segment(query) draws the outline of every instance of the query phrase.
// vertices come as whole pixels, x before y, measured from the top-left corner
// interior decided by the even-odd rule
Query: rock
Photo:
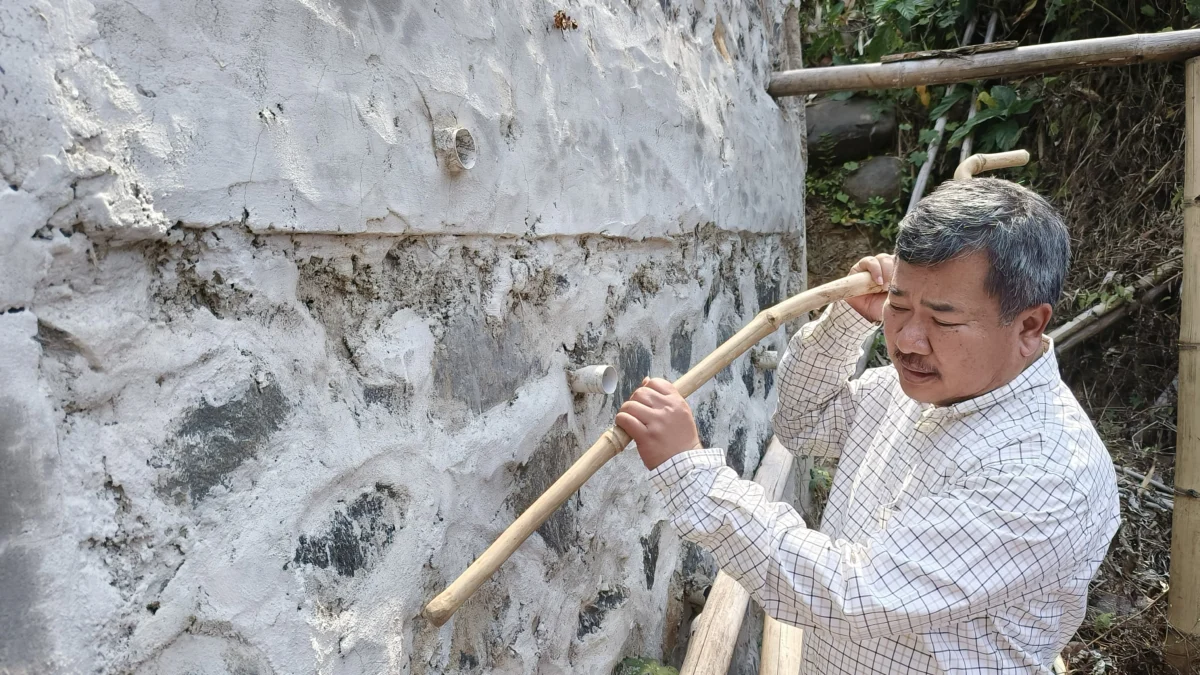
[[[861,164],[859,168],[846,178],[843,184],[843,191],[857,202],[864,204],[874,197],[881,197],[887,202],[893,202],[900,199],[904,169],[904,161],[896,157],[881,156],[872,158]]]
[[[807,139],[810,159],[815,163],[837,163],[861,159],[891,147],[895,140],[896,124],[894,108],[887,104],[873,99],[851,99],[842,101],[820,100],[806,109]]]

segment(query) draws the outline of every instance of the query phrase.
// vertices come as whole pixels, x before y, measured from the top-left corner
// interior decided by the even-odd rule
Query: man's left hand
[[[642,460],[646,467],[652,470],[676,454],[701,447],[692,412],[685,399],[669,381],[659,378],[643,379],[642,386],[622,405],[616,419],[617,425],[630,435],[636,443]]]

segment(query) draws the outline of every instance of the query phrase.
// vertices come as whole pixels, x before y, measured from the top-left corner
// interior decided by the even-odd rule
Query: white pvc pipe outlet
[[[780,359],[780,355],[778,351],[772,350],[762,350],[755,352],[752,356],[752,361],[754,366],[762,370],[772,370],[777,369]]]
[[[589,393],[610,395],[615,393],[618,377],[616,368],[611,365],[592,365],[575,370],[568,373],[568,382],[572,391],[578,393]]]
[[[438,129],[435,133],[435,144],[440,162],[448,172],[455,173],[470,169],[475,165],[477,156],[477,147],[472,135],[465,127],[446,127]]]

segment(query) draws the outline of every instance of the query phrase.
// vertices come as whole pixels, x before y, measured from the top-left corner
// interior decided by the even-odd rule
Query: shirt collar
[[[1059,380],[1059,369],[1055,353],[1053,340],[1048,335],[1042,335],[1043,354],[1039,358],[1010,381],[1002,386],[973,398],[946,406],[938,406],[931,404],[923,404],[922,408],[926,415],[936,417],[955,416],[960,417],[984,409],[1029,390],[1050,385]]]

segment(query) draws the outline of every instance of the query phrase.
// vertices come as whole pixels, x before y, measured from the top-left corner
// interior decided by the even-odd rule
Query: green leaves
[[[929,111],[929,118],[936,119],[948,112],[951,107],[968,97],[970,92],[966,87],[956,87],[953,91],[942,97],[941,101]]]
[[[978,96],[978,100],[984,107],[970,120],[955,130],[948,143],[949,147],[956,147],[969,134],[979,128],[978,140],[980,150],[984,152],[1004,151],[1013,149],[1017,145],[1024,130],[1014,116],[1027,113],[1041,100],[1035,97],[1022,98],[1014,88],[1003,85],[995,85],[988,91],[981,91]]]

